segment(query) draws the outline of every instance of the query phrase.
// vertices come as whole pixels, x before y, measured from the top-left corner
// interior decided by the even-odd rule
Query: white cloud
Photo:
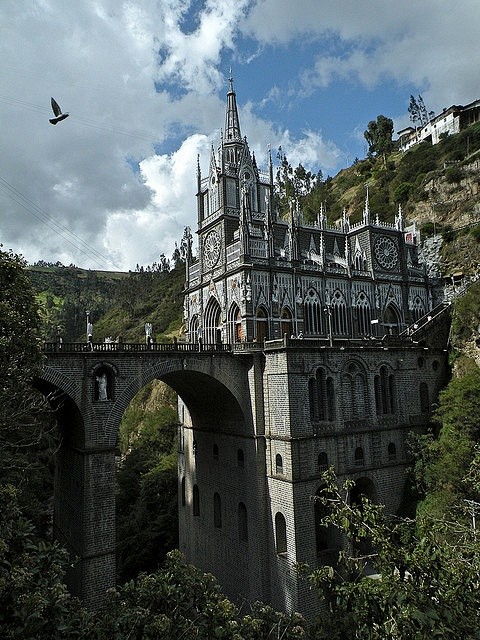
[[[348,0],[237,0],[94,0],[76,3],[59,0],[33,0],[27,3],[3,0],[0,28],[0,118],[2,122],[2,154],[0,158],[0,241],[34,261],[41,259],[94,267],[134,268],[136,263],[151,264],[162,253],[170,255],[186,224],[196,227],[195,190],[196,153],[208,164],[210,143],[217,145],[224,117],[226,80],[231,59],[238,66],[233,75],[246,77],[239,99],[241,126],[260,167],[267,167],[267,145],[271,144],[273,156],[281,145],[291,163],[330,172],[342,165],[346,152],[338,148],[359,122],[346,123],[340,137],[331,142],[332,134],[322,121],[322,131],[316,125],[317,112],[307,117],[302,111],[308,93],[334,92],[339,78],[359,90],[379,86],[386,79],[401,85],[418,87],[429,109],[439,110],[446,105],[479,98],[476,55],[480,14],[479,0],[460,0],[454,5],[443,0],[406,1]],[[71,116],[55,127],[49,126],[51,95]],[[276,54],[294,51],[298,58],[285,60],[284,66],[277,65]],[[255,101],[249,88],[257,88]]]

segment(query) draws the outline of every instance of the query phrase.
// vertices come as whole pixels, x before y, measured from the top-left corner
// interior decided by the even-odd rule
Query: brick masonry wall
[[[107,587],[114,584],[115,471],[114,458],[118,428],[123,412],[139,389],[155,378],[163,380],[179,393],[182,424],[179,446],[179,483],[180,547],[189,561],[217,576],[225,593],[236,601],[261,599],[280,609],[311,612],[317,603],[294,568],[295,562],[317,563],[314,496],[323,482],[317,456],[324,452],[340,480],[350,476],[369,489],[372,499],[385,504],[388,513],[397,511],[405,478],[406,453],[405,440],[408,430],[424,428],[431,416],[422,411],[419,387],[422,382],[427,384],[430,403],[434,401],[445,377],[445,351],[418,346],[385,349],[368,345],[356,349],[324,348],[308,349],[306,340],[300,348],[287,347],[254,354],[107,354],[56,355],[48,359],[43,382],[64,391],[71,405],[60,428],[69,435],[57,461],[55,523],[57,536],[82,558],[71,579],[75,592],[94,605],[101,602]],[[318,367],[323,367],[333,382],[335,415],[334,421],[311,421],[308,386]],[[374,379],[383,365],[394,378],[394,414],[376,415]],[[102,368],[108,371],[110,397],[102,402],[95,397],[95,375]],[[286,520],[287,551],[278,554],[275,517],[280,512]],[[248,526],[248,540],[241,539],[238,504],[245,504]],[[221,527],[215,526],[214,495],[218,493],[221,503]],[[193,485],[199,487],[200,516],[193,516]],[[355,450],[361,446],[364,456],[360,464],[355,459]],[[182,480],[185,484],[185,506],[181,498]],[[353,393],[352,380],[361,380]],[[387,447],[395,445],[394,458]],[[341,541],[332,539],[331,544],[336,547]]]

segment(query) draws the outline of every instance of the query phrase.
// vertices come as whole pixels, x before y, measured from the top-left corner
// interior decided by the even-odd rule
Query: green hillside
[[[161,270],[141,267],[137,271],[128,273],[87,270],[71,266],[30,266],[28,272],[40,304],[42,317],[42,335],[45,340],[53,341],[59,333],[65,342],[86,340],[86,312],[88,309],[94,328],[94,341],[102,341],[108,337],[121,337],[125,341],[139,342],[144,340],[144,323],[151,321],[156,341],[165,341],[180,332],[183,302],[181,293],[185,276],[183,263],[179,260],[172,270]]]

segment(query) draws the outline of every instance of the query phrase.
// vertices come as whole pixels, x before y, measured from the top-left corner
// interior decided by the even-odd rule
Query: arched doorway
[[[233,303],[230,307],[228,314],[227,321],[227,339],[229,343],[241,342],[243,339],[242,322],[240,309],[236,303]]]
[[[268,339],[269,335],[268,328],[268,315],[266,309],[263,307],[259,307],[257,311],[256,318],[256,342],[262,342]]]
[[[212,296],[207,304],[204,315],[204,333],[203,338],[205,344],[214,344],[218,342],[219,334],[219,330],[221,333],[221,308],[216,298]]]
[[[395,305],[391,304],[385,308],[383,316],[383,322],[384,330],[385,334],[390,335],[398,335],[400,331],[400,316],[398,311]]]
[[[293,324],[292,319],[292,315],[291,311],[287,308],[283,308],[281,315],[281,336],[284,337],[285,335],[289,338],[292,334],[292,330]]]

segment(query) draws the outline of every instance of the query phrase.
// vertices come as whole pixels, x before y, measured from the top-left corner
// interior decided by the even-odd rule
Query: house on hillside
[[[399,140],[399,147],[401,151],[405,151],[417,144],[426,141],[436,144],[440,141],[442,134],[452,135],[458,133],[462,130],[480,121],[480,99],[465,105],[454,105],[443,110],[441,114],[431,119],[427,124],[420,128],[407,127],[398,132]]]

